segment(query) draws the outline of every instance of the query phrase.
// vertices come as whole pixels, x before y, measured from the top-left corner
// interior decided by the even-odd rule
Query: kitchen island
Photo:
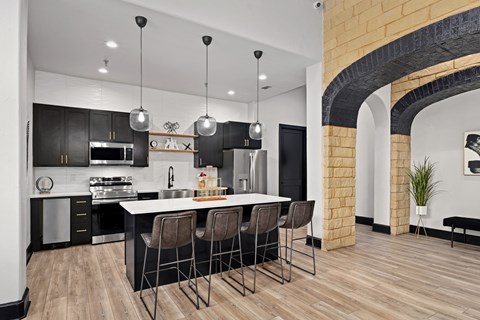
[[[251,211],[253,206],[258,204],[279,203],[287,203],[292,199],[283,197],[259,194],[241,194],[239,195],[228,195],[226,200],[196,202],[191,198],[169,199],[127,202],[119,203],[125,210],[125,260],[127,277],[135,292],[139,290],[145,250],[145,245],[140,234],[151,232],[154,218],[157,214],[179,212],[191,210],[197,210],[197,226],[204,226],[209,209],[242,206],[243,208],[243,221],[249,221]],[[208,259],[210,246],[207,242],[198,240],[195,247],[197,261],[203,261]],[[177,282],[177,273],[173,270],[160,272],[160,285]],[[242,252],[251,252],[254,248],[254,237],[242,236]],[[156,252],[150,250],[147,256],[147,270],[152,270],[156,268]],[[163,250],[161,258],[163,262],[175,260],[175,250]],[[187,258],[191,253],[190,245],[179,249],[180,258]],[[278,237],[278,230],[276,229],[269,233],[268,241],[271,242]],[[253,255],[244,255],[244,264],[253,264]],[[270,259],[277,259],[277,251],[273,248],[267,253]],[[188,275],[189,264],[185,263],[181,268]],[[199,270],[205,274],[207,266],[198,265]],[[259,238],[259,243],[266,240],[266,234]],[[226,241],[225,246],[227,246],[232,241]]]

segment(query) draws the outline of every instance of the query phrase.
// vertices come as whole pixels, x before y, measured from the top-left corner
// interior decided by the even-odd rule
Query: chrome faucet
[[[168,170],[168,189],[172,188],[173,187],[174,177],[174,170],[173,166],[170,166]]]

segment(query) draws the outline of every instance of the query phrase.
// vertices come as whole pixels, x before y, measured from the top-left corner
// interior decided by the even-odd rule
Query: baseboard
[[[374,223],[374,219],[369,217],[355,216],[355,220],[356,224],[369,225],[373,225]]]
[[[28,264],[33,253],[32,244],[33,243],[30,243],[27,248],[26,251],[26,263],[28,266]]]
[[[28,286],[25,290],[21,300],[2,304],[0,304],[0,319],[10,320],[11,319],[21,319],[26,317],[27,315],[30,304],[29,295],[29,290]]]
[[[470,244],[475,245],[480,245],[480,236],[473,235],[469,235],[467,230],[467,240],[465,243],[464,240],[463,229],[457,227],[456,230],[460,229],[463,232],[454,232],[454,242],[458,242]],[[425,228],[429,237],[432,237],[447,240],[451,240],[451,231],[442,230],[430,228]],[[409,229],[410,233],[415,233],[416,225],[410,225]],[[424,231],[421,227],[420,234],[421,236],[424,235]]]
[[[390,226],[379,224],[373,223],[372,226],[372,231],[386,234],[390,234]]]
[[[313,243],[314,247],[321,248],[321,239],[316,237],[313,237],[309,235],[307,235],[306,241],[306,245],[312,245],[312,240],[313,238]]]

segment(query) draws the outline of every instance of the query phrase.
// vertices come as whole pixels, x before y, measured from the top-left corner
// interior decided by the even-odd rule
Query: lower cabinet
[[[91,220],[91,197],[70,197],[71,207],[70,211],[71,223],[71,245],[86,244],[91,243],[92,231]]]
[[[157,192],[153,193],[153,192],[151,193],[139,193],[138,195],[138,199],[139,201],[146,200],[157,200],[159,197],[159,193]]]

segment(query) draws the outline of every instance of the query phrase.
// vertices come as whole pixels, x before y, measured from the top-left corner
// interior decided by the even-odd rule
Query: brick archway
[[[325,251],[355,244],[355,158],[356,130],[358,111],[361,105],[369,95],[378,89],[404,76],[437,64],[464,56],[479,52],[478,44],[480,40],[480,8],[475,8],[464,12],[448,17],[404,36],[368,54],[341,71],[328,85],[322,97],[322,123],[324,127],[324,207],[323,213],[324,227],[322,245]],[[407,223],[405,202],[405,185],[409,182],[402,176],[392,177],[392,184],[399,183],[399,187],[391,192],[391,224],[394,234],[405,232],[404,228],[395,227]],[[392,135],[392,171],[398,162],[404,167],[410,158],[409,140],[400,135]],[[395,203],[401,204],[401,208],[398,212]]]

